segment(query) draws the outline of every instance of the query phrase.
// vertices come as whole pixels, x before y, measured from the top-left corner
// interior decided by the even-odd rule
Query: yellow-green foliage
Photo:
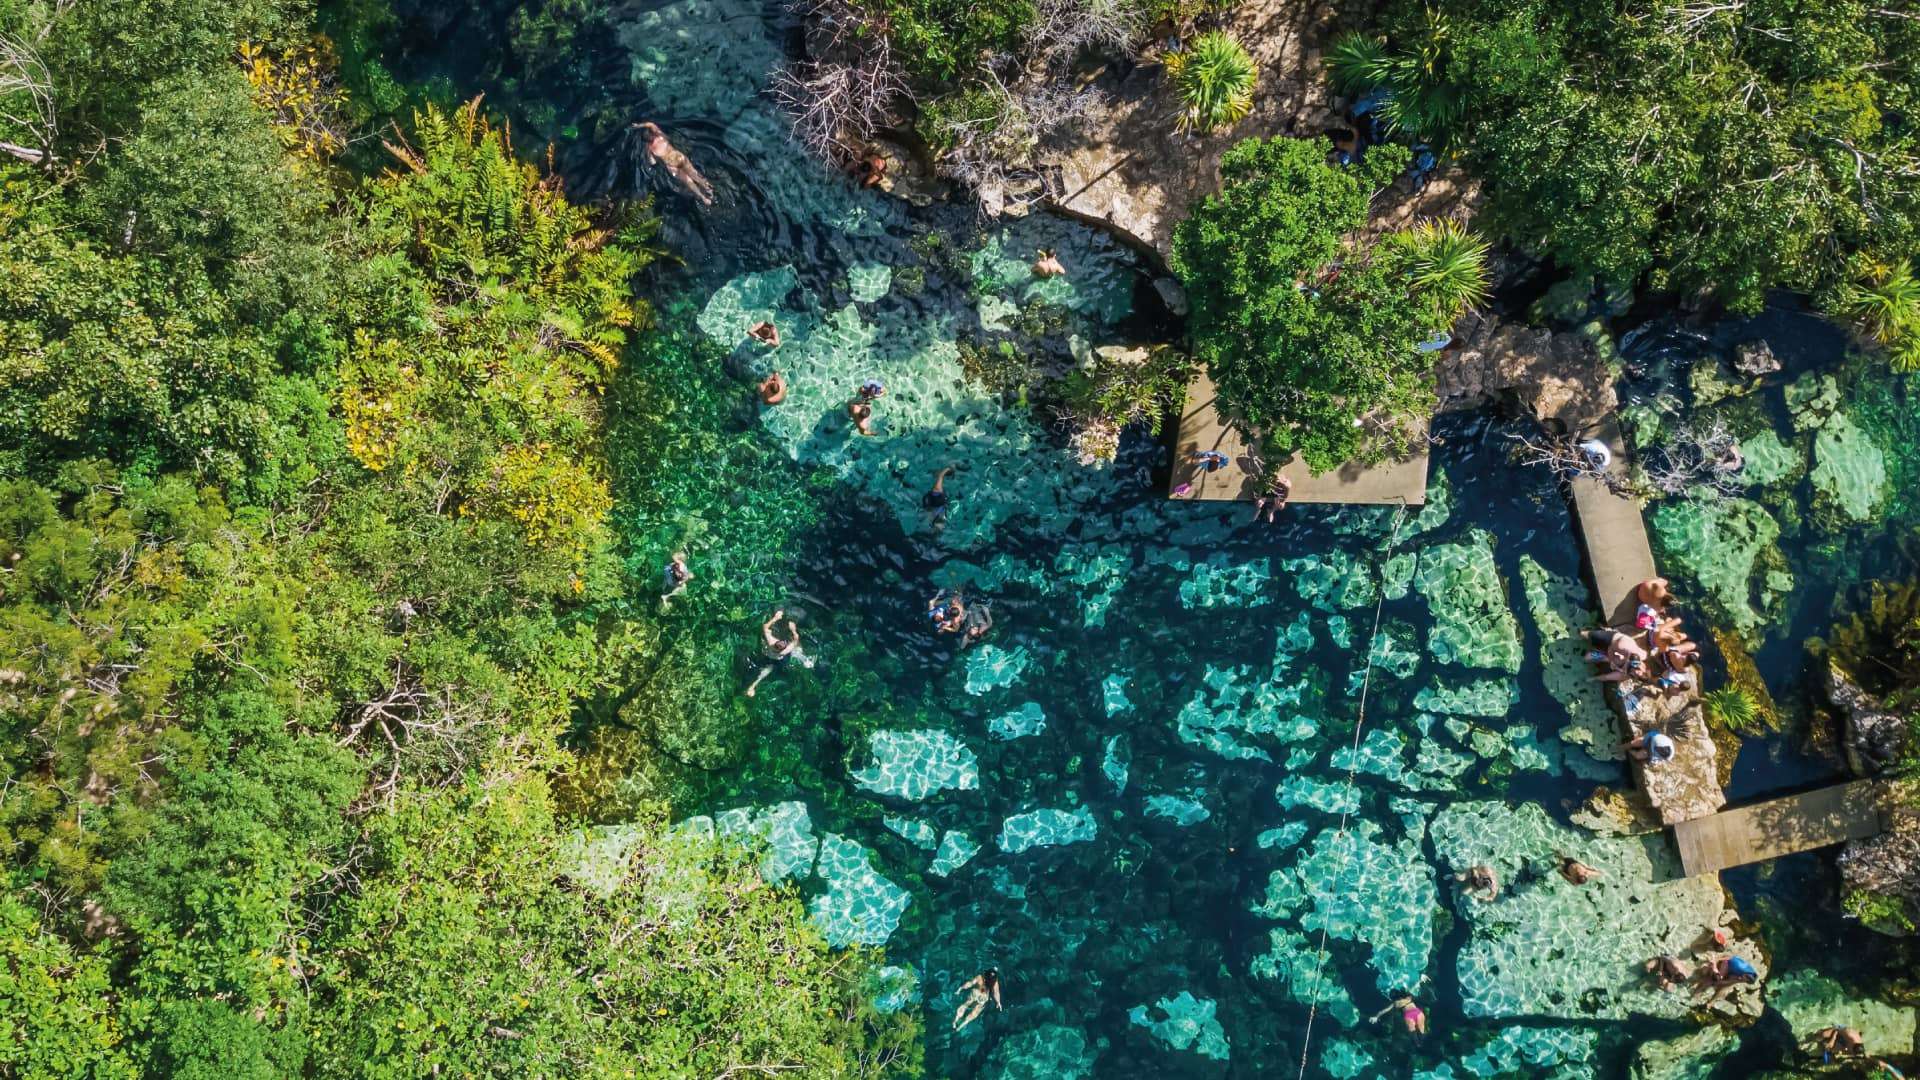
[[[645,318],[627,283],[645,262],[644,231],[617,236],[565,199],[556,180],[515,159],[504,133],[488,125],[475,102],[449,115],[432,108],[418,115],[414,146],[389,144],[399,164],[368,185],[361,199],[360,248],[365,267],[355,285],[367,300],[338,383],[349,448],[362,464],[439,511],[517,522],[530,545],[582,558],[605,543],[603,521],[611,501],[599,459],[600,395],[631,329]]]

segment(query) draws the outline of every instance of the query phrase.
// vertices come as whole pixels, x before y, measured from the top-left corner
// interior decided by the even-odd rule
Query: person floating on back
[[[989,968],[964,984],[960,991],[964,996],[956,1011],[953,1021],[953,1030],[958,1031],[971,1023],[981,1015],[989,1001],[998,1012],[1002,1009],[999,978],[997,968]]]
[[[705,207],[713,203],[713,190],[710,183],[695,168],[685,154],[672,145],[658,126],[650,121],[634,123],[633,127],[646,137],[645,153],[661,164],[674,179]]]

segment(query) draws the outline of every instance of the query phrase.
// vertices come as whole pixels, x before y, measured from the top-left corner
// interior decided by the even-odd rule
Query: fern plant
[[[1183,108],[1180,126],[1185,130],[1208,132],[1236,123],[1250,113],[1257,74],[1252,58],[1241,44],[1228,33],[1211,30],[1196,37],[1188,48],[1170,54],[1165,61],[1167,70],[1180,96]]]
[[[1758,704],[1744,688],[1737,686],[1729,686],[1704,694],[1702,703],[1709,719],[1718,726],[1742,734],[1764,734],[1772,729]]]
[[[1920,279],[1916,279],[1910,261],[1903,260],[1891,265],[1882,264],[1869,268],[1860,282],[1848,286],[1842,296],[1842,309],[1858,322],[1867,335],[1887,349],[1894,369],[1905,372],[1920,370]]]
[[[1487,266],[1489,243],[1454,219],[1426,220],[1389,238],[1390,251],[1401,261],[1410,289],[1428,304],[1437,322],[1449,324],[1463,312],[1487,299],[1491,283]]]

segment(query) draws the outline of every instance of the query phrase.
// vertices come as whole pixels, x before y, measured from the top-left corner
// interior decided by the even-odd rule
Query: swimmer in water
[[[654,160],[659,162],[689,194],[704,206],[710,206],[713,201],[713,187],[692,164],[685,154],[671,144],[657,124],[648,121],[635,123],[631,126],[648,139],[644,150]]]

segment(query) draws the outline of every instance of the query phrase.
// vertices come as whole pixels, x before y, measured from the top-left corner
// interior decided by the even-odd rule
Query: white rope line
[[[1385,598],[1384,565],[1392,556],[1407,504],[1403,500],[1396,509],[1391,533],[1382,560],[1381,584],[1377,591],[1372,624],[1368,637],[1368,645],[1346,778],[1346,788],[1350,793],[1354,791],[1361,742],[1379,629]],[[1314,992],[1303,1040],[1298,1080],[1304,1080],[1308,1066],[1310,1048],[1324,973],[1329,931],[1328,920],[1323,917],[1316,952]],[[1343,870],[1352,857],[1338,842],[1346,837],[1352,810],[1343,808],[1336,836],[1336,845],[1344,854],[1339,870]]]

